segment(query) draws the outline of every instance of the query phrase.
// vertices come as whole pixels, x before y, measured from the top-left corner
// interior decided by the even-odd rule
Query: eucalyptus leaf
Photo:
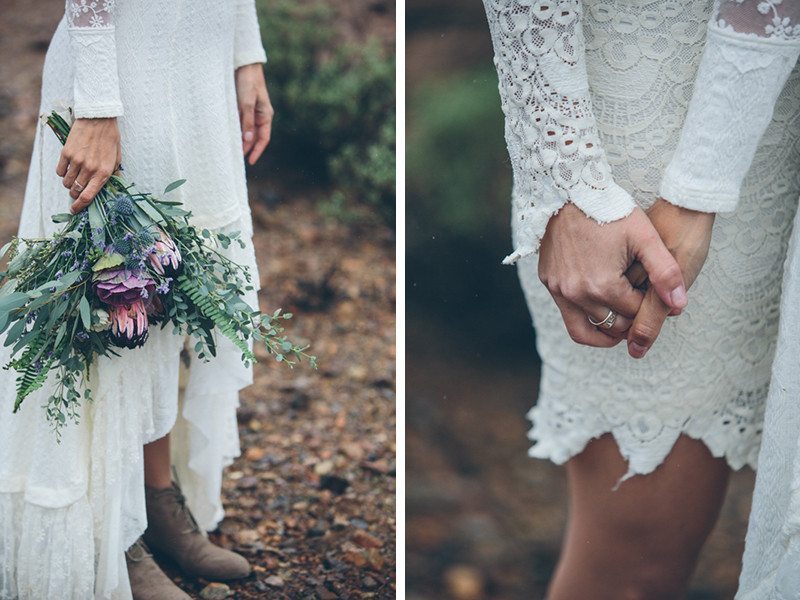
[[[184,179],[179,179],[167,185],[164,191],[165,194],[170,192],[176,189],[184,184],[188,180]]]
[[[82,296],[79,305],[79,309],[81,318],[83,325],[86,330],[90,330],[91,326],[91,311],[89,303],[86,296]]]
[[[0,298],[0,313],[7,313],[21,307],[26,304],[29,298],[27,294],[23,292],[14,292],[6,296]]]
[[[65,223],[70,221],[74,216],[70,213],[59,213],[52,215],[51,219],[55,223]]]
[[[56,349],[58,347],[66,332],[67,327],[67,323],[62,323],[57,332],[55,340],[53,345]]]
[[[148,217],[157,223],[162,224],[164,223],[164,219],[157,209],[153,207],[150,203],[145,200],[137,200],[136,204]]]
[[[4,342],[4,346],[9,346],[13,344],[23,333],[25,328],[26,322],[24,318],[20,318],[11,328],[8,333]]]
[[[104,220],[101,213],[98,205],[96,201],[94,201],[89,204],[87,209],[89,218],[89,223],[91,228],[93,232],[99,229],[104,229]]]
[[[61,277],[58,281],[58,287],[62,290],[76,283],[81,276],[83,272],[76,270],[67,273]]]
[[[6,254],[13,244],[13,240],[4,244],[2,248],[0,248],[0,258],[2,258]]]

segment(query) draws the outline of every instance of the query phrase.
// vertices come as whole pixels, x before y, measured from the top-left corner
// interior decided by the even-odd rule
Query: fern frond
[[[217,329],[226,337],[232,341],[248,360],[255,361],[255,356],[251,351],[246,341],[239,336],[237,331],[229,316],[222,311],[211,295],[202,293],[195,282],[184,274],[177,278],[178,288],[187,295],[197,307],[203,316],[212,321]]]

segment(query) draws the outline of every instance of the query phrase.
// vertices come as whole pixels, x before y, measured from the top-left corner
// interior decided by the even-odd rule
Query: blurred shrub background
[[[514,268],[499,263],[510,250],[510,200],[511,178],[490,39],[481,1],[407,0],[406,262],[407,272],[407,399],[407,563],[408,597],[413,600],[541,599],[556,562],[566,515],[564,470],[547,462],[527,458],[526,413],[537,397],[539,361],[534,349],[535,336]],[[694,600],[732,598],[736,587],[752,473],[737,473],[721,520],[702,556],[690,597]]]
[[[356,13],[352,2],[316,0],[257,0],[268,57],[266,73],[276,114],[273,130],[274,145],[272,169],[293,170],[298,179],[330,186],[333,191],[322,207],[331,214],[346,217],[353,203],[362,203],[374,208],[387,223],[393,223],[395,208],[395,66],[393,38],[382,33],[369,18],[370,11],[378,17],[389,9],[388,2],[373,2]]]

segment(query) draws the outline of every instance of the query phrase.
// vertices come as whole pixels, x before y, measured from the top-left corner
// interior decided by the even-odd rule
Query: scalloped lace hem
[[[630,467],[619,483],[637,475],[645,475],[654,471],[668,456],[679,436],[684,435],[703,442],[714,457],[725,459],[731,469],[738,470],[746,466],[756,470],[761,435],[754,433],[747,437],[733,438],[715,423],[703,423],[701,419],[689,420],[681,427],[663,427],[659,433],[647,442],[636,441],[630,433],[630,427],[636,424],[613,425],[600,419],[592,427],[579,430],[573,427],[554,430],[541,426],[538,417],[541,408],[535,405],[526,416],[534,424],[528,433],[528,438],[535,443],[528,451],[530,457],[549,460],[556,464],[561,465],[581,453],[589,442],[608,433],[612,434],[621,454]]]

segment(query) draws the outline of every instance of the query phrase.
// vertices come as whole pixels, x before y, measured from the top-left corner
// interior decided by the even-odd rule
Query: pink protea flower
[[[97,272],[93,277],[95,290],[101,301],[112,306],[129,306],[135,301],[148,298],[155,292],[155,281],[139,270],[128,270],[120,267],[119,269],[108,269]]]
[[[135,348],[143,345],[148,338],[148,318],[144,300],[140,299],[128,306],[124,305],[113,305],[109,307],[109,314],[111,321],[110,335],[113,342],[120,347]]]
[[[161,275],[168,275],[173,276],[179,272],[182,265],[182,258],[179,250],[173,240],[162,230],[160,230],[160,240],[155,242],[153,246],[153,250],[149,257],[150,262],[154,270]]]

